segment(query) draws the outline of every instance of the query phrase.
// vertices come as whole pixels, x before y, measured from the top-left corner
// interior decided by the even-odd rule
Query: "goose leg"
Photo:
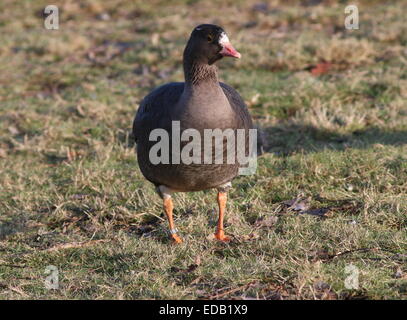
[[[218,193],[217,198],[219,209],[219,216],[216,233],[215,234],[215,238],[221,241],[229,241],[230,237],[226,236],[224,233],[223,222],[227,199],[227,193],[228,192],[219,190]]]
[[[173,203],[171,195],[171,191],[166,187],[161,185],[158,189],[158,190],[163,199],[163,204],[166,215],[168,219],[170,231],[171,236],[174,241],[174,242],[178,244],[183,242],[181,238],[177,235],[178,230],[175,227],[174,221],[173,218]]]
[[[182,243],[182,239],[177,235],[178,230],[175,227],[175,225],[173,219],[173,204],[171,196],[167,196],[169,197],[164,197],[164,201],[163,199],[165,212],[166,213],[169,223],[169,225],[171,236],[175,242],[176,243]]]

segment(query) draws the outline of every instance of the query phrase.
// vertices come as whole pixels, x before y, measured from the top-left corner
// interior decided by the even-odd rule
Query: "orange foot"
[[[222,230],[215,232],[215,238],[219,240],[220,241],[227,242],[231,240],[231,238],[230,237],[225,235],[223,230]]]
[[[173,234],[172,237],[174,241],[175,244],[179,244],[183,242],[182,238],[180,238],[177,234]]]

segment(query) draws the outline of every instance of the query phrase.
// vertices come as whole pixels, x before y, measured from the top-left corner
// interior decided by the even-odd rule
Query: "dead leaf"
[[[311,74],[315,76],[319,76],[328,73],[332,67],[332,63],[328,62],[321,62],[311,67],[310,70]]]

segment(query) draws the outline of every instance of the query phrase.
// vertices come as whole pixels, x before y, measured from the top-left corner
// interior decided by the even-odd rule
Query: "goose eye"
[[[213,36],[212,35],[208,35],[207,38],[208,42],[212,42],[213,40]]]

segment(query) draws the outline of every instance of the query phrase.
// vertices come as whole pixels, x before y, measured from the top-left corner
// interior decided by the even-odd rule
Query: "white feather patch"
[[[230,41],[228,37],[225,32],[222,32],[219,38],[219,44],[231,43],[230,42]]]

